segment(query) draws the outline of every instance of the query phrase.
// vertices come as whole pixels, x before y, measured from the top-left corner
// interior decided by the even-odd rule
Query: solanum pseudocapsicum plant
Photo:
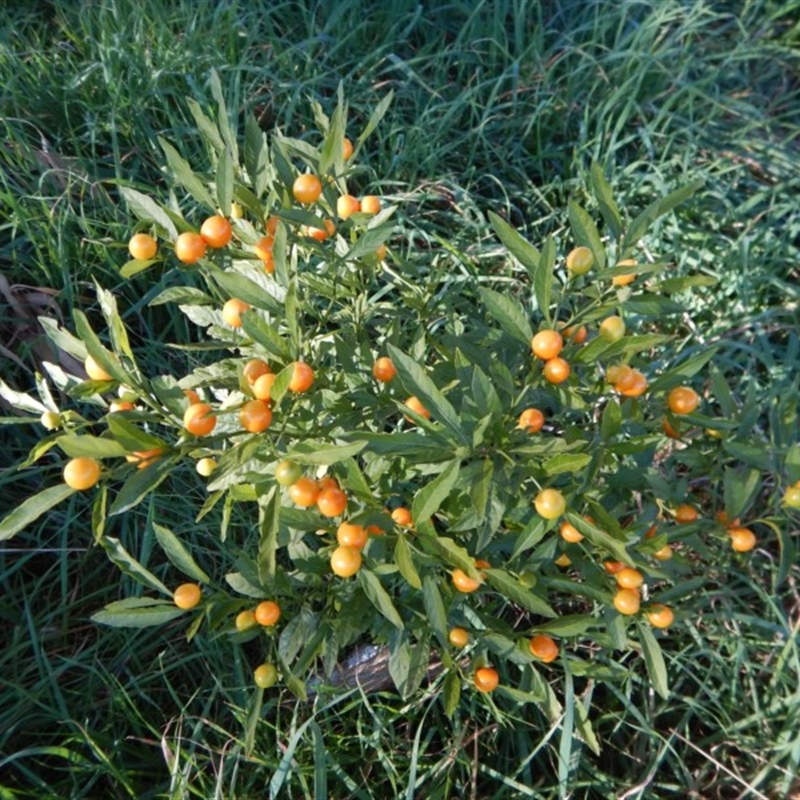
[[[634,639],[644,652],[643,667],[659,693],[667,694],[667,675],[656,634],[681,616],[679,600],[699,561],[734,557],[727,536],[739,551],[766,471],[789,483],[800,479],[800,450],[787,446],[766,457],[743,422],[749,409],[733,397],[708,348],[690,348],[676,360],[665,321],[682,308],[671,295],[707,281],[704,276],[677,278],[638,245],[654,221],[691,196],[697,185],[676,190],[629,221],[618,208],[601,168],[593,165],[589,182],[602,225],[577,201],[566,210],[570,233],[537,249],[497,214],[488,217],[509,256],[455,300],[442,273],[403,274],[424,255],[390,261],[385,245],[405,223],[402,210],[372,195],[359,197],[358,154],[387,109],[388,96],[351,145],[342,93],[330,118],[315,104],[321,144],[262,132],[250,117],[240,144],[214,75],[215,118],[189,104],[208,147],[210,172],[189,165],[171,144],[162,141],[168,167],[186,198],[187,215],[138,190],[120,190],[132,217],[131,254],[121,273],[169,276],[171,284],[150,302],[175,304],[223,355],[179,376],[146,374],[132,350],[112,294],[96,287],[106,329],[95,330],[78,310],[74,334],[49,324],[55,343],[86,362],[88,380],[52,369],[50,378],[75,401],[75,410],[60,410],[42,379],[39,400],[1,385],[5,397],[52,430],[25,464],[62,452],[66,477],[22,504],[0,527],[7,538],[77,490],[92,497],[94,539],[122,570],[145,587],[147,596],[119,600],[94,615],[98,623],[123,626],[158,625],[185,617],[190,638],[201,628],[263,643],[263,661],[254,671],[255,692],[281,682],[301,698],[310,673],[327,675],[349,646],[366,640],[389,646],[391,678],[405,695],[419,687],[435,649],[444,663],[443,703],[452,714],[464,684],[559,714],[558,673],[566,662],[572,674],[615,680],[628,674],[616,656]],[[113,533],[115,519],[152,495],[156,508],[169,502],[169,478],[176,464],[192,459],[208,494],[196,517],[205,520],[222,503],[219,572],[213,572],[156,514],[151,526],[166,560],[147,570]],[[252,519],[252,538],[233,549],[224,538],[233,515]],[[579,717],[580,733],[594,746],[589,720]],[[756,540],[778,525],[756,523]],[[702,495],[689,489],[698,474],[704,478]]]

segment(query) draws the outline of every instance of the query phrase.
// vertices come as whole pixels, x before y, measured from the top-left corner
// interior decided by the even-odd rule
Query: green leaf
[[[567,511],[564,518],[579,530],[592,545],[607,550],[614,558],[630,566],[634,566],[632,560],[625,547],[624,543],[620,541],[574,512]]]
[[[489,583],[500,592],[513,602],[538,615],[548,617],[553,617],[557,616],[555,611],[543,600],[521,584],[517,579],[500,569],[485,569],[484,573]]]
[[[578,204],[574,201],[569,201],[568,214],[573,236],[577,244],[589,248],[594,256],[595,267],[599,271],[605,269],[606,259],[605,250],[596,226],[590,215]]]
[[[391,599],[391,598],[382,585],[378,577],[368,569],[363,568],[358,571],[359,582],[368,597],[373,604],[388,621],[397,628],[401,630],[404,628],[404,624]]]
[[[556,246],[552,236],[548,236],[543,247],[540,263],[534,284],[534,291],[539,309],[548,325],[552,325],[552,317],[550,311],[553,278],[556,255]]]
[[[231,297],[235,297],[248,303],[255,307],[276,313],[283,313],[283,307],[273,296],[258,284],[241,274],[234,272],[224,272],[218,268],[210,269],[208,274],[219,287]],[[244,314],[243,320],[247,318],[248,314]]]
[[[137,469],[125,482],[116,497],[109,512],[109,517],[128,511],[139,503],[163,481],[169,476],[173,466],[167,459],[161,459],[142,469]]]
[[[162,625],[183,615],[187,612],[178,608],[171,602],[150,598],[129,598],[108,604],[102,611],[97,612],[90,618],[93,622],[114,627],[128,627],[141,628]]]
[[[95,288],[98,301],[108,329],[114,351],[127,357],[131,362],[135,361],[129,342],[127,332],[118,312],[116,299],[112,293],[102,288],[95,279]]]
[[[718,347],[709,347],[695,355],[670,368],[650,384],[649,390],[651,394],[665,390],[681,384],[701,371],[714,357],[718,351]]]
[[[108,414],[107,421],[109,431],[117,443],[124,449],[123,454],[138,451],[144,451],[167,447],[166,442],[159,438],[142,430],[131,421],[118,414]]]
[[[253,187],[256,197],[262,197],[267,187],[268,179],[268,149],[265,134],[261,129],[255,116],[250,112],[246,117],[245,126],[244,160],[247,172]]]
[[[691,198],[704,184],[703,179],[698,179],[672,192],[665,197],[657,200],[648,205],[633,221],[629,227],[624,239],[623,249],[633,248],[646,233],[652,223],[657,219],[667,213],[680,204]]]
[[[533,333],[527,316],[521,304],[514,297],[486,288],[480,287],[479,291],[483,302],[489,311],[506,333],[528,347],[530,343]]]
[[[300,331],[298,319],[298,308],[297,285],[296,279],[290,279],[285,298],[285,310],[284,317],[291,341],[293,356],[298,356],[300,351]]]
[[[539,270],[541,257],[539,251],[519,234],[517,230],[496,214],[490,211],[488,216],[493,229],[502,243],[527,271],[530,278],[534,285],[537,283],[537,274]]]
[[[160,227],[173,242],[178,236],[178,231],[170,217],[164,209],[148,196],[134,189],[122,186],[118,186],[118,191],[125,201],[129,211],[142,221],[154,223]]]
[[[661,649],[654,635],[646,623],[640,622],[638,626],[646,666],[650,681],[657,693],[665,700],[669,698],[669,689],[667,672]]]
[[[274,328],[259,316],[252,314],[243,314],[242,319],[242,328],[253,340],[279,359],[284,362],[291,360],[293,356],[287,343]]]
[[[360,235],[353,247],[349,250],[345,256],[345,260],[352,261],[373,255],[376,250],[390,237],[396,226],[395,221],[390,220],[381,222],[370,228]]]
[[[99,544],[103,547],[108,557],[122,572],[141,584],[171,597],[172,593],[161,581],[138,562],[116,538],[105,536],[99,540]]]
[[[214,200],[203,183],[195,174],[188,163],[169,142],[159,136],[158,141],[165,154],[168,164],[179,184],[183,186],[196,201],[210,210],[215,211]]]
[[[416,396],[431,413],[434,418],[454,434],[461,444],[467,445],[469,440],[461,425],[460,420],[453,406],[438,388],[417,361],[404,353],[390,343],[387,347],[389,356],[396,368],[401,382],[407,391]]]
[[[188,550],[178,537],[168,528],[154,522],[152,524],[157,540],[171,563],[185,575],[201,583],[210,583],[211,579],[196,563]]]
[[[238,160],[238,149],[236,133],[230,123],[230,119],[224,97],[221,83],[217,71],[213,68],[210,73],[210,87],[218,108],[217,123],[224,142],[231,152],[234,162]]]
[[[452,539],[436,535],[432,525],[428,523],[418,525],[418,540],[423,550],[429,554],[439,557],[448,563],[463,570],[471,577],[475,579],[479,578],[473,559],[465,548],[459,545]]]
[[[727,440],[723,440],[722,445],[724,450],[732,456],[746,464],[753,466],[763,471],[772,471],[774,467],[771,454],[762,447],[751,444]]]
[[[574,704],[574,708],[576,716],[576,726],[580,737],[595,755],[600,755],[601,750],[600,743],[594,731],[589,718],[587,709],[579,698]]]
[[[83,340],[89,355],[93,357],[98,364],[117,381],[123,383],[129,383],[129,375],[122,367],[119,362],[102,344],[92,329],[84,313],[80,309],[75,309],[73,315],[77,334]]]
[[[436,580],[428,574],[423,581],[423,602],[426,616],[429,623],[437,637],[442,647],[447,647],[448,628],[445,607]]]
[[[230,217],[233,198],[234,184],[234,171],[233,158],[230,149],[227,147],[220,152],[216,173],[216,190],[218,206],[223,216]]]
[[[447,673],[444,681],[443,690],[443,703],[445,715],[451,719],[459,705],[461,690],[461,677],[457,671],[452,670]]]
[[[228,584],[234,591],[247,597],[258,599],[263,599],[264,595],[264,589],[251,583],[242,573],[236,572],[226,574],[225,579]]]
[[[71,458],[81,457],[106,458],[114,458],[121,457],[131,452],[120,443],[112,439],[88,435],[67,434],[57,437],[56,442],[64,453]]]
[[[719,281],[716,277],[705,275],[692,275],[690,276],[676,277],[667,279],[659,283],[653,287],[654,291],[666,294],[673,294],[684,291],[689,288],[700,286],[705,287],[715,286]]]
[[[260,535],[257,566],[259,579],[263,585],[268,585],[272,583],[276,572],[276,560],[281,504],[281,497],[277,485],[270,489],[267,495],[259,498],[259,527]]]
[[[159,257],[154,259],[133,259],[126,262],[120,269],[120,276],[127,279],[143,272],[155,264],[160,263],[161,259]]]
[[[610,186],[605,177],[602,168],[597,162],[593,162],[591,168],[591,177],[593,190],[602,216],[607,225],[610,229],[614,240],[619,241],[623,225],[621,216]]]
[[[0,541],[10,539],[29,524],[36,520],[56,505],[76,492],[64,483],[50,487],[28,498],[15,507],[13,511],[0,521]]]
[[[205,113],[197,102],[191,98],[184,99],[203,137],[217,153],[221,153],[225,149],[225,145],[220,135],[216,125]]]
[[[732,520],[743,515],[750,507],[760,491],[762,484],[761,473],[759,469],[742,467],[738,469],[726,468],[724,474],[724,497],[725,509],[728,519]]]
[[[306,440],[298,443],[287,453],[287,457],[301,464],[312,465],[331,465],[345,460],[360,453],[368,443],[364,441],[356,441],[348,444],[334,445],[325,442],[312,440]]]
[[[570,472],[577,472],[585,468],[592,461],[592,456],[584,453],[561,453],[547,460],[543,465],[544,472],[549,476]]]
[[[392,101],[393,96],[393,92],[389,91],[385,96],[375,107],[357,140],[357,147],[360,147],[368,137],[376,128],[386,113]]]
[[[561,616],[550,622],[537,626],[537,631],[563,637],[580,635],[590,628],[598,625],[598,620],[590,615],[576,614]]]
[[[422,583],[413,561],[411,549],[406,539],[405,534],[399,534],[395,545],[394,556],[395,562],[401,574],[405,579],[409,585],[416,589],[422,588]]]
[[[416,524],[420,524],[429,520],[447,498],[452,490],[458,478],[461,463],[458,458],[448,463],[439,475],[415,494],[412,505],[412,517]]]

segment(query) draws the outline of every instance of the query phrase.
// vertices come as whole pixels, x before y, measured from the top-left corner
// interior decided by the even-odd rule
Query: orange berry
[[[151,259],[156,255],[157,249],[157,242],[153,237],[145,233],[137,233],[129,240],[128,245],[129,253],[133,259],[142,260],[147,260]]]
[[[352,142],[346,137],[344,137],[342,143],[342,154],[345,161],[349,160],[353,154],[354,148]]]
[[[84,362],[84,368],[90,380],[99,381],[109,381],[113,380],[112,376],[104,369],[102,368],[92,356],[88,355],[87,356]]]
[[[332,220],[326,219],[324,222],[324,228],[320,228],[312,226],[301,226],[301,234],[317,241],[324,241],[332,236],[336,232],[336,227]]]
[[[579,345],[584,343],[588,335],[588,328],[584,325],[573,325],[563,329],[563,336],[574,344]]]
[[[317,506],[320,513],[324,516],[330,518],[341,515],[345,511],[347,504],[347,496],[344,491],[336,486],[329,486],[322,489],[319,494],[317,500]]]
[[[377,359],[374,363],[372,369],[372,373],[375,379],[381,382],[389,382],[397,375],[397,371],[392,361],[389,357],[384,356]]]
[[[553,384],[559,384],[567,380],[570,374],[570,366],[567,361],[560,357],[556,357],[547,360],[543,368],[543,375],[547,381]]]
[[[231,224],[224,216],[218,215],[214,215],[206,219],[202,224],[200,230],[200,235],[207,245],[212,248],[217,249],[225,247],[231,242],[233,230]]]
[[[654,558],[660,561],[665,561],[671,559],[673,555],[673,551],[671,546],[668,544],[666,544],[658,550],[653,553]]]
[[[620,588],[631,589],[638,589],[644,582],[644,578],[641,572],[635,568],[625,567],[616,574],[616,582]]]
[[[306,476],[301,476],[289,487],[288,492],[289,498],[297,505],[301,507],[307,508],[316,504],[320,491],[319,487],[316,481]]]
[[[728,530],[730,537],[732,548],[738,552],[747,552],[753,549],[757,543],[757,539],[755,535],[749,528],[739,527],[735,527]]]
[[[699,517],[699,513],[695,507],[689,504],[679,504],[675,509],[674,516],[675,514],[675,519],[678,523],[685,524],[696,521]]]
[[[489,693],[496,689],[499,684],[499,676],[496,670],[490,667],[482,667],[475,670],[474,676],[475,688],[484,693]]]
[[[452,571],[451,575],[454,586],[459,592],[466,593],[470,593],[476,591],[481,585],[481,581],[471,578],[462,570],[458,568]]]
[[[405,400],[404,405],[421,416],[426,419],[430,419],[431,414],[430,413],[416,396],[411,396]],[[406,420],[413,423],[413,421],[410,417],[406,416]]]
[[[194,264],[205,256],[207,244],[200,234],[193,232],[184,232],[179,235],[174,244],[174,249],[176,257],[182,262],[188,264]]]
[[[347,219],[353,214],[359,212],[361,207],[358,199],[352,195],[346,194],[340,196],[337,200],[337,216],[341,219]]]
[[[258,399],[264,401],[269,401],[271,398],[271,390],[277,377],[274,373],[269,372],[259,376],[256,379],[252,386],[253,395]]]
[[[412,526],[413,522],[410,510],[405,507],[397,507],[392,511],[391,516],[392,520],[398,525],[402,527],[408,527]]]
[[[691,413],[698,407],[700,400],[699,396],[692,388],[683,386],[672,389],[669,394],[667,400],[668,408],[675,414],[681,415]]]
[[[563,337],[558,331],[551,329],[545,329],[535,334],[531,340],[531,349],[534,355],[543,360],[547,361],[558,356],[563,347]]]
[[[263,626],[274,626],[280,618],[281,614],[280,606],[274,601],[262,601],[255,607],[254,614],[257,623]]]
[[[663,629],[669,628],[674,623],[674,613],[671,608],[663,604],[654,604],[644,613],[652,626],[656,628]]]
[[[260,665],[254,670],[253,679],[257,687],[264,689],[272,687],[278,681],[278,671],[274,664],[269,663],[265,663]]]
[[[222,309],[222,318],[225,323],[234,328],[239,328],[242,324],[241,315],[251,309],[250,304],[237,298],[232,298],[227,300]]]
[[[176,606],[183,610],[188,610],[197,606],[200,602],[202,598],[202,592],[199,585],[191,583],[186,583],[177,587],[173,594],[173,600]]]
[[[368,534],[366,530],[363,526],[348,522],[344,522],[339,525],[336,535],[339,544],[360,549],[364,547],[368,540]]]
[[[184,413],[183,422],[185,429],[190,433],[196,436],[204,436],[210,434],[216,426],[216,418],[210,405],[201,402],[190,405]]]
[[[361,198],[360,205],[361,203],[361,212],[372,215],[377,214],[381,209],[381,202],[379,198],[371,195],[368,195]]]
[[[360,568],[362,563],[362,557],[359,549],[342,545],[334,550],[331,554],[330,562],[333,573],[340,577],[348,578],[357,573]]]
[[[570,523],[564,520],[559,528],[559,532],[562,538],[569,543],[578,543],[584,539],[584,535],[574,526]]]
[[[245,403],[240,410],[239,416],[240,423],[245,430],[252,433],[259,433],[269,428],[272,420],[272,411],[265,401],[257,399],[253,399]]]
[[[648,382],[645,376],[639,371],[634,369],[632,371],[632,379],[630,385],[622,389],[618,383],[615,387],[618,391],[625,396],[630,397],[639,397],[647,390]]]
[[[314,373],[312,368],[305,362],[295,361],[292,366],[293,370],[288,386],[289,390],[296,393],[304,393],[311,387],[314,381]]]
[[[613,599],[613,604],[619,613],[625,615],[634,615],[639,611],[640,605],[640,595],[636,590],[623,588],[617,591]]]
[[[626,565],[622,562],[618,561],[609,561],[604,561],[603,565],[605,570],[608,574],[617,574],[624,569],[626,569]]]
[[[548,520],[552,520],[562,515],[566,509],[566,500],[561,492],[556,489],[550,488],[546,488],[539,492],[534,501],[535,508],[538,514]]]
[[[545,663],[549,663],[555,660],[558,656],[559,652],[559,648],[555,641],[549,636],[545,634],[537,634],[530,639],[529,646],[530,652],[538,659]]]
[[[144,451],[134,451],[126,456],[126,460],[130,463],[134,463],[137,465],[137,469],[142,469],[157,461],[164,454],[164,449],[159,447]]]
[[[463,648],[469,643],[470,639],[469,633],[464,628],[458,627],[453,627],[448,634],[448,641],[455,647]]]
[[[533,408],[527,408],[520,413],[517,427],[529,433],[535,433],[541,430],[544,424],[545,419],[543,414],[539,409]]]
[[[261,359],[255,358],[247,361],[243,368],[243,375],[248,385],[253,386],[257,379],[263,375],[271,373],[271,369],[268,363]]]
[[[98,461],[89,457],[77,457],[68,461],[63,469],[63,478],[65,483],[71,488],[80,491],[85,491],[97,484],[99,480],[101,472],[101,467]]]
[[[292,191],[295,199],[302,204],[310,204],[316,202],[319,198],[322,192],[322,184],[320,180],[317,176],[309,174],[298,175],[293,184]]]

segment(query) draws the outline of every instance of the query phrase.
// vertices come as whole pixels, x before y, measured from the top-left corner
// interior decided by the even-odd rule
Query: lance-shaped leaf
[[[197,202],[209,209],[215,210],[216,206],[215,202],[202,180],[194,173],[189,164],[170,143],[161,137],[158,137],[159,144],[164,152],[169,166],[172,171],[177,182],[184,187]]]
[[[606,224],[609,228],[615,241],[619,240],[623,225],[621,216],[610,186],[605,177],[602,168],[597,162],[593,162],[591,169],[591,177],[593,190],[602,216]]]
[[[184,574],[198,582],[211,583],[211,578],[196,564],[189,551],[176,535],[167,527],[154,522],[152,523],[156,538],[171,563]]]
[[[16,507],[13,511],[0,521],[0,541],[10,539],[29,524],[33,522],[66,498],[75,493],[73,489],[62,483],[46,489],[28,498]]]
[[[605,250],[596,226],[590,215],[578,204],[574,201],[570,201],[568,209],[569,220],[575,242],[590,249],[594,258],[595,265],[598,270],[602,270],[605,266],[606,260]]]
[[[648,626],[644,623],[639,623],[639,631],[643,653],[648,674],[654,689],[664,700],[669,698],[669,689],[667,671],[662,652],[657,640]]]
[[[500,592],[513,602],[535,614],[547,617],[555,617],[556,613],[546,602],[521,584],[517,579],[500,569],[485,569],[484,573],[489,583]]]
[[[457,459],[450,462],[438,476],[419,490],[415,495],[412,505],[412,517],[416,524],[420,524],[429,520],[447,498],[452,490],[458,478],[461,460]]]
[[[530,343],[533,333],[528,317],[520,303],[514,297],[486,288],[480,288],[481,299],[489,311],[505,332],[527,347]]]
[[[106,536],[100,539],[99,543],[106,552],[108,557],[122,572],[141,584],[169,596],[173,595],[168,588],[155,576],[135,559],[126,549],[118,539]]]
[[[365,593],[372,603],[387,620],[398,629],[403,629],[404,625],[402,620],[389,595],[382,585],[378,577],[368,569],[362,568],[358,573],[359,582]]]
[[[172,621],[187,612],[178,608],[171,602],[150,598],[129,598],[108,604],[104,609],[91,616],[91,621],[113,627],[128,627],[139,628],[157,626]]]
[[[389,356],[397,369],[399,378],[406,390],[417,397],[437,421],[447,428],[458,440],[463,445],[467,445],[469,440],[461,425],[459,418],[452,404],[438,388],[422,367],[413,359],[395,347],[390,344],[387,348]]]

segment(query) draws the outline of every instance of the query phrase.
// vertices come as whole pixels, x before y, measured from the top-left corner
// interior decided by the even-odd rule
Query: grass
[[[473,279],[497,250],[486,212],[500,212],[538,242],[549,232],[565,237],[563,209],[569,197],[584,195],[590,161],[601,161],[630,215],[680,183],[702,176],[706,188],[657,229],[681,273],[696,270],[719,279],[716,287],[687,295],[681,326],[720,346],[718,363],[739,401],[752,394],[762,399],[761,428],[779,450],[797,439],[798,304],[800,87],[797,3],[632,2],[613,9],[601,2],[452,2],[428,11],[415,2],[315,4],[177,3],[115,0],[102,4],[40,3],[0,14],[1,111],[0,264],[11,285],[52,287],[63,316],[92,304],[91,278],[116,292],[142,358],[153,364],[164,355],[160,342],[190,339],[191,331],[167,306],[146,306],[164,283],[118,277],[130,224],[116,200],[118,183],[163,187],[157,134],[181,145],[187,157],[204,161],[184,97],[207,104],[209,69],[219,71],[229,104],[295,136],[313,136],[308,98],[330,105],[340,80],[346,86],[354,132],[389,88],[396,100],[365,154],[360,189],[395,196],[413,209],[415,222],[393,243],[410,274],[444,276],[429,284],[438,298]],[[435,686],[406,702],[390,693],[336,695],[305,707],[269,694],[259,714],[248,688],[256,653],[201,637],[190,643],[168,626],[157,634],[98,629],[87,618],[106,602],[138,591],[91,543],[84,508],[76,501],[0,549],[0,624],[5,645],[0,656],[0,797],[75,797],[340,797],[785,797],[794,796],[800,761],[795,722],[800,712],[796,565],[783,572],[778,553],[764,548],[748,561],[734,559],[697,586],[679,626],[669,636],[670,700],[659,700],[636,665],[622,682],[597,687],[576,675],[572,691],[591,712],[603,750],[596,756],[561,723],[464,696],[452,723],[444,718]],[[126,517],[115,534],[145,558],[153,544],[148,522],[156,512],[210,559],[218,552],[214,536],[193,525],[196,485],[180,472],[170,482],[166,503]],[[0,516],[44,479],[41,470],[14,471],[36,439],[29,427],[5,425],[0,468]],[[2,304],[0,333],[24,364],[2,362],[3,379],[26,390],[40,358],[8,304]],[[186,365],[174,354],[176,375]]]

